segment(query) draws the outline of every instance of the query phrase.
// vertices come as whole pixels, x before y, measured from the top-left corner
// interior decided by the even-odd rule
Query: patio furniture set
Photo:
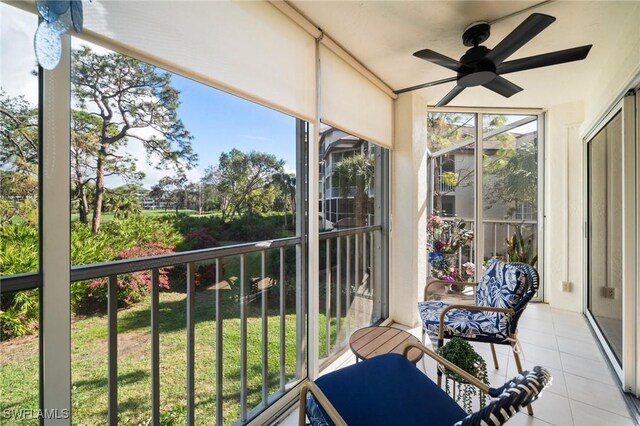
[[[539,288],[538,272],[528,264],[491,259],[479,283],[452,283],[475,286],[475,304],[450,304],[442,300],[426,300],[418,304],[422,325],[423,343],[405,331],[389,327],[367,327],[357,331],[350,337],[350,346],[357,360],[365,360],[322,376],[313,382],[306,382],[301,388],[299,419],[301,426],[306,424],[307,418],[313,426],[336,425],[501,425],[524,407],[533,415],[531,404],[552,380],[549,370],[539,365],[523,372],[519,352],[517,329],[518,321],[527,305]],[[511,345],[519,375],[494,389],[441,356],[428,347],[427,336],[441,348],[445,339],[457,337],[474,342],[490,343],[495,369],[499,368],[494,345]],[[441,388],[443,370],[493,398],[487,405],[469,415],[453,398]],[[414,365],[425,355],[433,359],[438,364],[436,384]],[[425,299],[430,286],[443,281],[434,280],[428,283],[425,289]]]

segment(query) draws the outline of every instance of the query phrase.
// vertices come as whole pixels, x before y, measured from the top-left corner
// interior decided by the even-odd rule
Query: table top
[[[367,359],[379,355],[387,353],[397,353],[402,354],[403,347],[408,343],[420,343],[419,339],[407,332],[396,328],[381,326],[370,326],[358,330],[352,334],[349,340],[350,348],[357,357],[361,359]],[[409,352],[407,357],[412,363],[416,363],[423,357],[423,352],[413,347]]]

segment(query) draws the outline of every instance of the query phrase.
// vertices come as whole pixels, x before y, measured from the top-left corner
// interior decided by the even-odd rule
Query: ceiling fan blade
[[[418,85],[405,88],[394,91],[395,94],[399,94],[427,87],[429,87],[441,84],[450,82],[458,80],[457,79],[457,77],[451,77],[449,78],[443,79],[430,82]]]
[[[504,74],[542,67],[565,63],[585,59],[593,45],[586,45],[584,46],[547,53],[506,62],[498,66],[496,70],[497,74]]]
[[[464,87],[456,85],[449,93],[436,104],[436,106],[445,106],[459,94],[464,90]]]
[[[436,64],[457,72],[459,72],[465,68],[466,68],[463,64],[456,60],[441,54],[429,49],[423,49],[412,54],[417,57]]]
[[[487,56],[496,66],[500,64],[516,51],[555,21],[556,18],[545,14],[535,13],[531,15],[492,49]]]
[[[523,90],[524,89],[511,82],[503,77],[497,76],[496,78],[489,82],[483,85],[483,87],[487,88],[507,98]]]

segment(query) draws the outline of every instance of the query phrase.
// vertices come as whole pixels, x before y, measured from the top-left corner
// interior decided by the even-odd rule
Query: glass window
[[[454,224],[455,219],[465,224],[465,230],[474,231],[476,217],[475,206],[476,194],[476,114],[446,113],[429,112],[427,116],[427,144],[432,174],[430,186],[432,205],[432,214],[428,222],[427,235],[431,260],[430,267],[431,276],[444,279],[466,280],[473,277],[472,273],[474,269],[475,259],[473,240],[469,238],[462,240],[460,246],[448,247],[450,230],[458,228]],[[443,257],[433,255],[430,253],[443,253]]]
[[[325,182],[321,197],[321,204],[325,209],[320,211],[321,217],[320,229],[322,233],[320,244],[320,355],[323,360],[345,347],[351,333],[359,328],[373,324],[383,319],[385,315],[387,279],[384,275],[386,270],[381,250],[386,243],[388,233],[385,214],[388,161],[388,150],[331,127],[321,128],[320,143],[320,159],[325,165],[326,174],[320,176]],[[345,236],[337,236],[335,231],[347,232]]]
[[[0,423],[9,425],[38,425],[39,391],[39,301],[38,290],[6,292],[12,280],[6,277],[16,274],[39,272],[39,189],[38,180],[39,158],[39,91],[38,72],[33,47],[33,38],[38,22],[38,17],[0,2],[0,275],[4,276],[0,287]],[[37,287],[37,275],[32,286]]]
[[[613,353],[618,364],[622,365],[623,353],[623,275],[622,261],[623,251],[622,239],[623,227],[623,214],[622,207],[623,191],[622,172],[623,154],[622,113],[618,112],[605,127],[601,130],[587,144],[588,166],[588,308]]]
[[[74,266],[208,249],[208,257],[185,265],[183,261],[158,270],[159,280],[153,284],[151,271],[144,270],[118,275],[118,386],[120,422],[147,423],[151,415],[150,384],[152,374],[150,317],[152,312],[151,286],[159,285],[159,293],[160,423],[185,423],[188,408],[185,396],[188,295],[194,299],[194,383],[196,419],[217,419],[226,425],[249,418],[306,374],[303,337],[306,327],[300,284],[300,241],[283,238],[304,236],[299,225],[303,212],[299,186],[306,178],[297,174],[298,148],[306,138],[306,123],[122,54],[75,39],[72,44],[72,116],[71,135],[72,255]],[[89,424],[103,422],[107,408],[107,356],[106,337],[107,277],[99,276],[94,279],[72,283],[72,369],[74,420]],[[240,255],[217,255],[224,248],[250,242],[264,242],[235,249]],[[243,349],[246,353],[246,370],[240,361]],[[216,384],[219,376],[223,382],[219,393]]]
[[[433,214],[427,229],[430,253],[439,253],[445,256],[431,256],[431,275],[440,278],[462,280],[475,279],[475,265],[495,256],[513,261],[522,261],[537,267],[539,246],[537,217],[539,193],[538,159],[539,155],[538,115],[486,114],[475,114],[428,112],[428,145],[432,175],[430,186]],[[447,247],[452,222],[465,223],[466,229],[474,232],[472,239],[467,238],[461,246]],[[476,170],[477,156],[476,125],[482,124],[482,170]],[[476,227],[482,223],[481,244],[476,246]],[[482,189],[481,212],[477,206],[476,194],[481,183]]]
[[[522,261],[537,267],[538,243],[538,226],[537,217],[538,195],[538,116],[494,114],[484,114],[483,119],[483,193],[484,257],[500,256],[515,261]]]
[[[0,7],[1,38],[0,101],[0,245],[2,260],[0,275],[7,275],[39,271],[38,258],[39,242],[38,227],[38,189],[39,132],[38,123],[39,111],[37,66],[32,44],[33,35],[37,26],[37,18],[33,15],[2,3]]]

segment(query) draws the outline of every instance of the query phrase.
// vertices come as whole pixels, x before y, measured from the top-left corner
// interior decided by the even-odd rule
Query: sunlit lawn
[[[130,308],[120,311],[118,318],[118,378],[119,424],[145,424],[151,416],[150,377],[150,305],[148,299]],[[107,317],[102,315],[75,320],[72,325],[72,407],[74,424],[106,424],[107,406]],[[162,424],[184,424],[186,363],[186,294],[167,292],[160,295],[160,383]],[[38,376],[37,338],[33,337],[0,344],[0,409],[37,408]],[[196,293],[195,358],[196,418],[212,423],[215,416],[215,307],[214,290],[203,290]],[[237,301],[231,297],[225,301],[223,328],[223,412],[225,425],[238,420],[240,404],[240,324]],[[249,409],[260,404],[262,383],[261,324],[258,298],[250,309],[247,323],[248,405]],[[277,297],[269,303],[273,310],[268,318],[268,383],[269,393],[277,391],[279,387],[280,346],[279,342],[280,322]],[[285,369],[287,382],[294,380],[296,356],[296,330],[295,313],[285,315]],[[2,424],[29,424],[22,421],[3,419]],[[320,326],[324,328],[325,318],[321,315]],[[321,335],[321,348],[325,337]]]

